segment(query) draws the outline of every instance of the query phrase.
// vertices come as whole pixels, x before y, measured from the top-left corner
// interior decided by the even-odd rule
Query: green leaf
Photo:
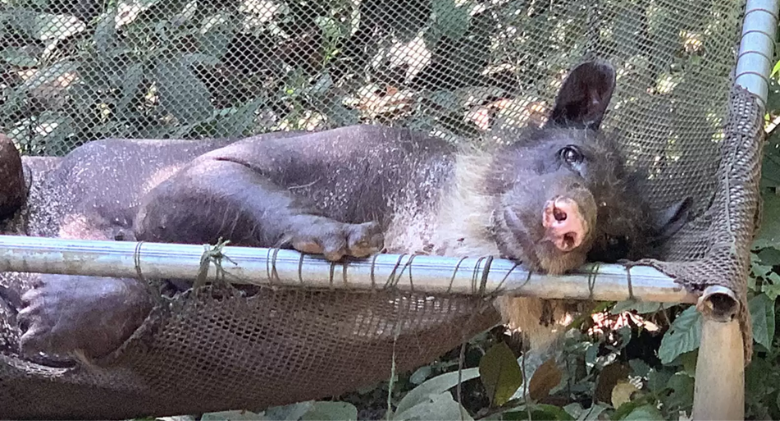
[[[40,41],[55,40],[61,40],[86,30],[86,25],[79,19],[74,16],[63,14],[40,13],[28,10],[15,10],[10,12],[11,18],[10,22],[27,35]]]
[[[695,372],[696,364],[698,360],[698,349],[693,351],[684,353],[677,358],[677,362],[683,367],[681,372],[691,376],[695,376]]]
[[[766,192],[763,196],[764,202],[762,220],[755,239],[753,243],[754,248],[780,247],[780,196]]]
[[[622,405],[613,412],[610,418],[612,420],[623,420],[627,416],[635,409],[641,404],[635,401],[631,402],[627,402]]]
[[[673,373],[667,369],[663,369],[659,371],[654,369],[648,373],[648,388],[651,392],[656,393],[666,388],[669,380],[672,377]]]
[[[771,282],[771,284],[764,284],[762,287],[762,292],[768,296],[774,302],[780,295],[780,275],[773,272],[769,276],[768,278]]]
[[[305,401],[288,405],[273,407],[264,411],[265,419],[275,421],[297,421],[301,419],[301,417],[313,407],[315,403],[314,401]]]
[[[776,248],[765,248],[758,252],[757,256],[762,264],[771,266],[780,265],[780,250]]]
[[[143,78],[144,67],[142,63],[133,63],[126,71],[122,83],[122,95],[117,104],[117,112],[121,114],[127,112],[126,108],[134,97],[135,97],[138,86]]]
[[[506,343],[500,342],[492,347],[484,354],[480,360],[479,367],[480,377],[492,405],[497,406],[501,406],[507,402],[522,384],[523,380],[523,376],[522,371],[513,353]]]
[[[598,356],[599,348],[598,344],[594,344],[590,343],[587,347],[585,354],[585,363],[587,368],[587,372],[590,373],[591,369],[595,366],[596,362]]]
[[[575,419],[579,419],[583,414],[584,410],[582,406],[579,402],[573,402],[562,407],[562,409],[566,411],[569,415]]]
[[[530,420],[573,420],[576,419],[562,408],[556,406],[544,404],[537,404],[532,406],[530,413]],[[504,413],[503,420],[529,420],[528,411],[524,409]]]
[[[631,326],[622,326],[615,331],[620,337],[620,341],[618,347],[618,351],[623,349],[630,343],[632,336]],[[607,346],[611,349],[614,348],[611,344]]]
[[[255,114],[258,108],[265,102],[265,98],[259,98],[238,107],[234,107],[228,110],[220,110],[214,126],[212,137],[218,137],[245,136],[255,120]]]
[[[651,371],[651,367],[644,361],[640,359],[633,359],[628,362],[633,371],[633,374],[642,377],[647,377]]]
[[[762,160],[761,183],[762,187],[775,187],[780,185],[780,132],[776,130],[770,135],[764,150],[764,155]],[[780,104],[780,86],[777,85],[776,81],[772,80],[770,84],[770,93],[767,106],[770,111],[776,113]]]
[[[205,413],[201,415],[200,421],[221,421],[244,420],[264,420],[265,418],[258,414],[247,411],[220,411],[222,412]]]
[[[672,324],[671,328],[667,331],[662,340],[658,351],[658,355],[663,364],[669,364],[681,354],[692,351],[698,348],[701,337],[701,332],[700,313],[696,310],[695,306],[691,306],[681,313]]]
[[[33,67],[38,65],[38,58],[28,53],[22,48],[6,48],[0,51],[0,56],[3,60],[12,65],[20,67]]]
[[[344,126],[356,124],[360,123],[360,114],[359,110],[348,108],[344,106],[340,98],[334,97],[327,104],[327,108],[330,112],[329,117],[334,124],[338,126]]]
[[[777,371],[773,364],[763,358],[754,358],[753,360],[745,369],[745,395],[758,400],[764,400],[768,390],[767,386],[772,384],[770,377]]]
[[[94,41],[99,53],[105,55],[110,51],[116,40],[116,31],[115,27],[116,9],[112,7],[109,11],[101,16],[96,26],[94,34]]]
[[[780,408],[780,393],[777,393],[775,401],[775,405],[779,408]]]
[[[398,404],[396,411],[398,413],[402,412],[418,404],[427,400],[430,395],[437,395],[442,393],[457,385],[459,373],[456,371],[437,376],[427,381],[416,387],[405,396]],[[471,368],[462,370],[462,382],[478,377],[480,373],[478,368]]]
[[[397,410],[393,418],[394,421],[399,421],[432,420],[436,419],[447,420],[458,420],[473,421],[473,418],[453,399],[451,394],[447,392],[436,394],[428,395],[425,399],[402,411]]]
[[[314,19],[316,23],[320,28],[325,38],[329,42],[336,42],[341,36],[341,31],[339,26],[335,20],[329,17],[324,16],[320,16]]]
[[[220,59],[222,58],[227,51],[227,47],[235,36],[234,29],[234,20],[231,14],[227,13],[221,13],[203,19],[200,30],[199,37],[199,49],[201,53]]]
[[[219,60],[215,57],[211,55],[207,54],[199,53],[187,53],[182,56],[183,62],[189,66],[196,64],[202,65],[213,66],[219,64]]]
[[[779,275],[775,272],[770,272],[766,277],[767,280],[776,285],[780,284],[780,275]]]
[[[356,421],[358,413],[357,408],[353,405],[347,402],[318,401],[313,403],[312,407],[299,419],[302,421],[335,420]]]
[[[752,323],[754,340],[768,349],[771,347],[775,332],[775,311],[774,300],[765,294],[758,294],[749,300],[748,304]]]
[[[154,75],[158,88],[160,103],[170,113],[183,125],[198,123],[211,118],[214,109],[210,101],[210,94],[207,88],[192,72],[189,67],[181,59],[164,57],[155,64]]]
[[[333,79],[329,73],[325,72],[317,81],[312,87],[310,91],[311,95],[322,95],[326,93],[333,85]]]
[[[418,369],[410,376],[409,381],[414,384],[418,385],[425,381],[432,373],[432,369],[431,366],[423,366]]]
[[[772,266],[758,264],[756,263],[752,263],[751,266],[751,274],[756,277],[760,277],[762,278],[767,276],[772,270]]]
[[[775,77],[778,73],[780,70],[780,61],[778,61],[774,66],[770,74],[770,77]]]
[[[469,30],[471,16],[468,8],[464,6],[460,7],[457,6],[455,0],[432,0],[432,5],[435,22],[434,28],[440,34],[453,40],[458,40]]]
[[[444,112],[455,112],[459,111],[460,107],[459,100],[456,94],[450,91],[444,90],[437,90],[429,95],[429,100]]]
[[[663,400],[664,405],[668,408],[669,411],[676,410],[684,410],[688,409],[692,406],[694,389],[694,381],[693,377],[681,373],[677,373],[670,378],[668,385],[673,391]]]
[[[767,102],[766,107],[768,112],[775,114],[780,109],[780,85],[775,78],[769,79]]]
[[[623,420],[640,420],[644,421],[649,420],[664,420],[664,418],[660,411],[654,406],[647,404],[639,407],[630,412]]]

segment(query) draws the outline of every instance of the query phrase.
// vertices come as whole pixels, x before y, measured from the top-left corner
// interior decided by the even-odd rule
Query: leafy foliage
[[[480,377],[492,404],[500,406],[508,402],[517,390],[523,383],[523,374],[521,368],[509,347],[505,343],[500,343],[490,349],[480,361],[479,370]]]
[[[682,354],[697,349],[701,338],[700,319],[700,314],[694,307],[690,307],[680,314],[664,337],[659,348],[659,353],[662,363],[668,364]]]
[[[675,6],[642,4],[629,0],[606,0],[605,9],[626,10],[616,14],[599,13],[595,23],[594,11],[576,2],[546,2],[451,0],[372,0],[360,1],[235,0],[220,2],[189,0],[114,0],[108,1],[6,0],[0,16],[0,128],[28,154],[62,154],[87,141],[107,137],[203,138],[208,137],[236,137],[277,130],[318,129],[362,122],[400,124],[457,141],[478,137],[493,138],[496,121],[509,130],[536,121],[539,96],[551,96],[560,76],[588,46],[581,34],[601,30],[610,60],[628,72],[625,77],[646,79],[658,93],[653,108],[670,108],[677,95],[687,95],[702,76],[685,77],[686,66],[694,66],[707,41],[696,47],[670,25],[681,11]],[[712,20],[685,24],[692,37],[698,32],[718,30],[720,20],[734,17],[713,5]],[[641,98],[625,97],[622,109],[648,107]],[[670,121],[685,125],[689,117],[670,115]],[[721,54],[718,48],[710,48],[708,55]]]
[[[87,141],[107,137],[201,138],[243,136],[275,130],[318,129],[362,122],[398,124],[457,140],[491,136],[495,121],[517,128],[534,121],[535,98],[553,93],[561,71],[590,48],[579,35],[588,31],[604,34],[601,41],[626,80],[643,80],[652,96],[621,98],[615,108],[653,109],[676,132],[696,118],[698,127],[720,123],[706,115],[675,113],[676,99],[707,88],[706,68],[701,67],[701,53],[731,55],[729,48],[698,41],[697,33],[719,31],[732,12],[713,8],[706,19],[686,21],[684,29],[674,25],[686,9],[672,3],[604,0],[602,12],[572,1],[366,0],[360,1],[234,0],[223,2],[188,0],[5,0],[0,11],[0,128],[27,154],[62,154]],[[529,370],[511,340],[502,332],[492,332],[471,340],[460,375],[458,352],[387,383],[329,401],[305,402],[264,411],[204,414],[201,419],[380,419],[408,420],[450,417],[457,419],[676,419],[691,407],[695,358],[700,337],[698,313],[690,307],[624,302],[599,313],[605,321],[622,320],[623,327],[597,326],[590,318],[569,333],[565,352]],[[763,164],[763,219],[751,256],[750,307],[757,350],[746,374],[748,418],[780,418],[780,370],[775,335],[777,298],[780,291],[780,138],[773,126],[780,113],[779,60],[771,80],[767,114],[769,137]],[[645,133],[628,128],[625,136],[638,139]],[[452,392],[461,378],[461,403]],[[671,138],[669,155],[679,155]],[[625,315],[641,315],[641,324]]]

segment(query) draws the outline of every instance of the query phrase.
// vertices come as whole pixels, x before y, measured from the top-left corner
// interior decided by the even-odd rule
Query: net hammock
[[[8,48],[4,63],[2,128],[27,156],[59,156],[88,141],[101,138],[184,138],[235,137],[280,130],[317,130],[358,123],[403,126],[437,135],[454,142],[496,142],[545,115],[567,70],[589,57],[605,58],[618,68],[618,84],[603,129],[619,134],[630,164],[649,169],[652,176],[642,193],[659,209],[692,195],[695,220],[664,245],[662,260],[643,261],[695,291],[718,284],[734,290],[742,304],[739,316],[748,357],[752,341],[745,297],[750,245],[758,216],[762,107],[754,96],[733,83],[745,2],[653,0],[526,1],[376,0],[353,2],[123,0],[115,3],[54,0],[44,3],[11,2],[0,14],[0,36]],[[253,297],[188,292],[153,310],[145,322],[121,348],[90,366],[43,364],[18,355],[19,332],[6,308],[0,307],[0,416],[7,418],[123,418],[209,412],[239,408],[252,410],[341,394],[388,378],[393,362],[401,372],[427,363],[502,320],[482,297],[379,289],[373,292],[265,287]],[[46,183],[45,172],[56,166],[56,158],[27,161],[42,176],[34,180],[31,198],[42,205],[24,227],[6,220],[2,234],[55,237],[59,229],[57,209],[45,207],[54,187]],[[25,289],[37,274],[5,272],[0,285]]]

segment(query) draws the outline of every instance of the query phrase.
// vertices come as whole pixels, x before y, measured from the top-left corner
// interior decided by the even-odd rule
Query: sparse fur
[[[432,254],[436,255],[456,257],[498,255],[499,251],[491,233],[494,215],[493,214],[495,197],[489,193],[485,183],[488,168],[492,159],[492,154],[473,148],[464,149],[456,156],[452,179],[445,188],[438,209],[435,213],[435,228],[431,241],[434,246]]]
[[[495,240],[497,220],[502,217],[496,213],[498,197],[491,187],[491,173],[502,148],[487,151],[472,147],[463,147],[456,156],[452,177],[443,190],[438,205],[428,213],[413,212],[408,209],[397,213],[385,234],[386,248],[391,253],[411,253],[463,258],[502,255]],[[500,296],[494,301],[508,328],[522,331],[527,336],[531,346],[542,353],[553,347],[562,332],[562,327],[571,321],[572,303],[560,300],[545,300],[533,297]]]

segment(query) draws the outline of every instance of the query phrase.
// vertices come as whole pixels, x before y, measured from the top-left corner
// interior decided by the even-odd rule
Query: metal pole
[[[383,254],[344,263],[331,263],[320,257],[289,250],[225,246],[222,250],[221,268],[225,271],[225,280],[233,283],[360,290],[373,290],[388,287],[434,293],[472,294],[495,293],[552,298],[611,300],[625,300],[631,297],[644,301],[696,303],[697,297],[669,277],[650,267],[637,266],[628,269],[620,265],[588,265],[569,275],[553,276],[529,272],[511,261],[503,259],[469,258],[464,259],[441,257]],[[135,277],[193,279],[197,278],[206,248],[202,245],[193,245],[62,239],[37,237],[0,236],[0,270],[94,276]],[[216,280],[217,267],[212,262],[208,269],[207,280]]]
[[[746,6],[736,72],[735,83],[743,87],[758,97],[762,106],[765,107],[768,94],[769,78],[773,66],[774,48],[776,34],[778,23],[778,5],[777,0],[748,0]]]

